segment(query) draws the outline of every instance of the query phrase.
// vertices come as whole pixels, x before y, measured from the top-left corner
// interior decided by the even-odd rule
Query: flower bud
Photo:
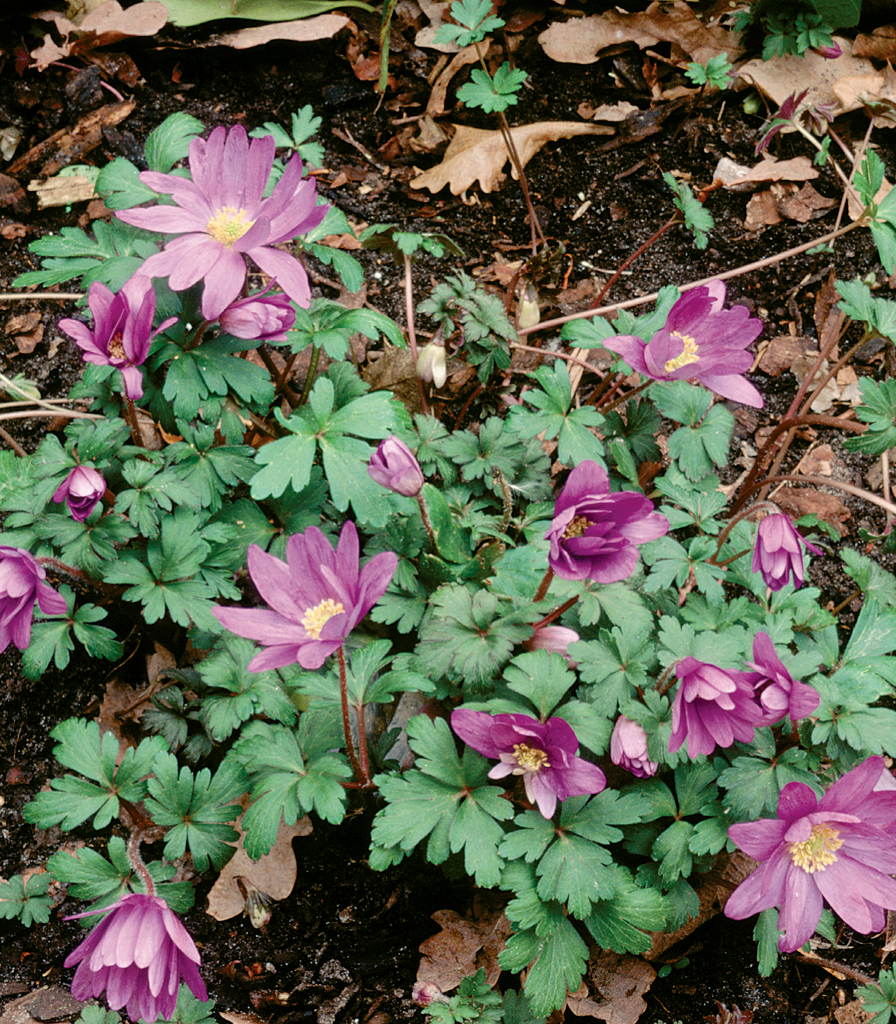
[[[260,294],[233,302],[221,313],[218,319],[223,330],[232,336],[246,340],[282,342],[287,340],[287,330],[293,326],[296,315],[289,298],[284,294],[270,295]]]
[[[579,633],[567,627],[551,625],[533,629],[533,635],[524,645],[529,650],[535,650],[542,649],[562,655],[567,661],[571,669],[575,669],[579,663],[572,660],[568,653],[569,645],[580,640]]]
[[[413,453],[403,441],[393,436],[383,440],[370,460],[368,467],[368,472],[375,482],[398,494],[408,497],[414,497],[420,493],[424,482],[423,473]]]
[[[415,1003],[422,1007],[427,1006],[434,1002],[448,1003],[448,999],[439,987],[433,983],[422,981],[416,981],[413,986],[412,991],[412,998]]]
[[[658,768],[658,764],[649,760],[647,753],[647,736],[645,731],[640,725],[620,714],[616,722],[611,736],[610,749],[610,757],[612,762],[639,778],[646,778],[654,775]]]
[[[447,358],[444,345],[428,344],[419,353],[416,369],[418,376],[425,381],[432,381],[438,389],[443,387],[447,379]]]
[[[76,466],[70,473],[53,495],[53,502],[60,503],[66,500],[73,519],[84,523],[106,492],[106,483],[99,472],[89,466]]]
[[[804,581],[803,546],[818,556],[822,553],[816,546],[804,540],[792,524],[787,516],[781,513],[773,513],[762,520],[758,528],[752,563],[752,571],[761,573],[765,583],[775,593],[785,586],[788,580],[792,581],[795,589],[800,587]]]

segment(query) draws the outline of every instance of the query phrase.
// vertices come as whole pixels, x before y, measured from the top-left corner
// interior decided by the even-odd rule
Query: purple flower
[[[610,757],[612,762],[639,778],[646,778],[654,775],[658,769],[658,763],[651,761],[648,756],[646,731],[640,725],[620,714],[615,724],[610,740]]]
[[[70,336],[83,351],[85,361],[98,365],[110,365],[120,369],[124,380],[126,398],[139,401],[143,394],[143,378],[139,368],[148,357],[151,339],[158,333],[177,321],[176,317],[167,318],[153,333],[152,326],[156,305],[156,299],[150,278],[141,273],[129,279],[118,294],[114,294],[101,282],[96,281],[91,284],[88,295],[88,305],[94,319],[94,330],[90,330],[80,321],[67,318],[59,321],[59,328]]]
[[[20,650],[26,649],[30,641],[33,609],[36,602],[44,614],[61,615],[68,610],[65,598],[43,581],[47,577],[44,569],[30,553],[19,548],[0,546],[0,653],[12,643]]]
[[[896,881],[888,877],[896,871],[896,846],[886,828],[896,817],[896,791],[874,791],[884,767],[883,757],[870,757],[835,783],[819,800],[808,785],[792,781],[781,790],[776,818],[732,825],[728,834],[743,852],[763,863],[731,894],[724,909],[726,916],[738,920],[772,907],[780,908],[779,926],[784,932],[778,948],[790,953],[804,944],[815,931],[825,901],[852,928],[867,935],[884,929],[884,909],[896,909]]]
[[[105,493],[107,485],[100,473],[91,467],[79,465],[72,470],[55,492],[52,499],[56,504],[66,500],[73,519],[84,523]]]
[[[196,998],[204,1001],[208,999],[207,991],[197,969],[200,959],[196,945],[176,915],[161,898],[144,894],[129,893],[108,908],[72,915],[68,920],[108,911],[107,915],[65,960],[64,967],[79,964],[71,985],[72,996],[83,1001],[100,996],[104,991],[111,1010],[125,1009],[133,1022],[141,1018],[149,1022],[172,1017],[176,1007],[179,985],[182,979]]]
[[[755,727],[761,723],[764,714],[755,699],[754,690],[745,673],[729,671],[687,656],[676,665],[675,671],[680,683],[673,703],[672,731],[669,743],[670,752],[678,751],[687,737],[688,756],[693,759],[702,754],[711,755],[716,746],[727,748],[735,742],[751,742]]]
[[[375,482],[398,494],[408,497],[416,497],[420,492],[424,483],[424,477],[419,464],[410,448],[397,437],[392,436],[381,441],[368,466],[368,472]]]
[[[213,612],[224,627],[239,635],[260,641],[266,649],[254,657],[247,667],[256,672],[282,667],[297,662],[305,669],[316,669],[341,646],[345,639],[385,592],[397,565],[397,556],[391,552],[379,553],[359,571],[359,543],[354,522],[347,521],[342,529],[336,552],[320,529],[312,527],[288,538],[286,563],[266,553],[257,544],[250,545],[248,553],[249,576],[269,608],[216,607]]]
[[[570,667],[575,669],[579,663],[573,660],[568,652],[569,645],[580,640],[579,634],[574,630],[566,627],[554,625],[533,628],[533,636],[523,644],[528,651],[542,649],[562,655],[567,661]]]
[[[820,702],[820,695],[815,689],[808,685],[793,679],[779,658],[769,635],[763,631],[755,635],[753,646],[753,662],[749,663],[755,672],[745,674],[758,696],[765,715],[762,725],[774,724],[786,716],[795,721],[811,715],[817,708]]]
[[[636,570],[638,561],[637,546],[665,535],[669,527],[667,519],[653,510],[654,506],[644,495],[633,491],[610,492],[607,472],[594,461],[584,461],[573,469],[556,501],[553,522],[544,537],[550,541],[549,565],[555,574],[565,579],[590,579],[603,584],[624,580]]]
[[[762,323],[741,306],[723,310],[726,291],[723,281],[713,281],[708,284],[686,291],[670,310],[665,324],[648,343],[636,336],[617,336],[603,341],[605,347],[621,355],[637,373],[654,380],[693,379],[725,398],[758,408],[764,405],[760,392],[742,376],[752,365],[753,357],[746,349],[762,331]]]
[[[285,293],[302,308],[310,305],[310,287],[305,270],[295,257],[273,247],[317,227],[325,217],[327,206],[316,207],[316,186],[314,180],[302,180],[302,162],[294,154],[269,198],[262,198],[275,156],[275,140],[269,135],[249,141],[245,128],[238,124],[227,132],[223,125],[213,130],[207,141],[196,137],[189,145],[189,166],[193,181],[175,175],[148,171],[140,173],[140,180],[154,191],[172,196],[175,204],[123,211],[116,215],[125,222],[148,230],[179,235],[144,263],[141,271],[152,277],[168,277],[171,288],[180,292],[204,278],[202,313],[207,320],[215,319],[239,294],[247,275],[245,256],[249,257],[265,272],[276,280]]]
[[[544,723],[525,714],[489,714],[462,708],[451,712],[451,727],[463,742],[488,758],[497,758],[501,762],[488,773],[490,778],[498,779],[511,775],[522,775],[528,800],[536,804],[541,814],[548,819],[553,816],[558,801],[579,795],[600,793],[605,787],[606,779],[599,767],[574,755],[579,745],[572,727],[561,718],[553,717]]]
[[[237,338],[263,342],[283,342],[287,340],[287,332],[295,323],[296,315],[289,298],[282,294],[268,296],[262,293],[230,303],[218,317],[221,326],[225,332]]]
[[[751,569],[753,573],[760,572],[768,588],[777,593],[791,578],[795,588],[799,588],[804,580],[804,572],[802,546],[817,555],[822,555],[821,549],[804,540],[792,524],[787,516],[781,513],[774,513],[763,519],[758,528]]]

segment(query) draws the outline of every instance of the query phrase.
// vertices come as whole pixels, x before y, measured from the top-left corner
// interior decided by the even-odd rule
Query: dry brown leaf
[[[256,1015],[217,1010],[216,1013],[231,1024],[267,1024],[267,1020]]]
[[[861,57],[866,57],[877,60],[888,61],[896,58],[896,26],[890,24],[877,27],[870,35],[862,34],[857,35],[853,45],[853,55]]]
[[[783,219],[778,211],[776,199],[770,189],[753,195],[747,203],[744,224],[745,229],[749,232],[758,232],[763,228],[780,223]]]
[[[435,42],[435,35],[449,16],[449,12],[452,0],[418,0],[420,7],[430,23],[419,30],[414,38],[416,46],[426,49],[433,49],[445,53],[457,53],[460,48],[457,43]]]
[[[236,916],[244,910],[244,900],[235,882],[236,876],[243,876],[257,888],[275,900],[285,899],[293,889],[297,874],[295,855],[291,844],[293,838],[310,834],[313,826],[307,815],[289,827],[281,820],[276,839],[269,853],[253,862],[243,848],[244,835],[237,822],[241,837],[235,854],[222,870],[209,893],[207,913],[218,921],[227,920]]]
[[[836,94],[835,84],[850,76],[874,74],[873,65],[866,59],[853,57],[851,42],[845,38],[835,37],[843,52],[840,57],[831,61],[812,51],[799,55],[778,56],[766,61],[759,59],[751,60],[738,69],[739,76],[760,90],[779,108],[789,96],[809,90],[801,105],[835,104],[835,115],[856,108],[843,105]]]
[[[211,37],[207,45],[219,45],[241,50],[258,46],[274,40],[309,41],[332,38],[351,21],[347,16],[339,14],[322,14],[314,17],[279,23],[273,23],[255,26]]]
[[[700,20],[683,0],[671,4],[654,1],[646,11],[630,14],[612,9],[601,14],[554,23],[538,37],[547,55],[558,62],[584,64],[595,63],[600,51],[624,42],[633,42],[642,48],[662,42],[677,43],[696,63],[705,64],[712,58],[724,54],[732,61],[743,51],[737,46],[735,34],[717,25],[710,27]]]
[[[816,361],[818,354],[817,343],[808,337],[788,335],[775,336],[766,344],[758,362],[758,368],[772,377],[776,377],[789,370],[800,380],[807,374]]]
[[[453,194],[457,195],[469,188],[478,180],[483,191],[489,193],[497,188],[501,179],[502,169],[509,160],[506,145],[500,131],[489,131],[459,125],[441,163],[420,175],[410,183],[412,188],[438,192],[447,185]],[[576,136],[594,134],[613,134],[614,130],[605,126],[578,122],[560,121],[539,123],[511,128],[511,133],[523,166],[548,142]]]
[[[785,487],[775,493],[775,502],[787,513],[795,518],[805,515],[813,514],[835,528],[843,537],[848,531],[845,522],[851,518],[851,513],[841,499],[836,495],[820,491],[812,487]]]
[[[425,941],[418,948],[423,955],[417,974],[417,980],[435,984],[444,992],[455,988],[465,976],[475,974],[479,968],[485,968],[488,985],[494,985],[502,971],[496,960],[511,932],[510,923],[500,908],[495,908],[477,920],[462,917],[452,910],[440,910],[431,916],[443,930]]]
[[[775,181],[803,181],[818,178],[819,172],[808,158],[802,156],[786,160],[778,160],[767,153],[760,162],[752,167],[739,164],[727,157],[721,158],[714,172],[714,181],[721,181],[726,189],[734,191],[747,191],[759,183]]]
[[[84,175],[76,174],[57,175],[45,180],[36,179],[29,182],[26,187],[28,191],[36,192],[38,209],[67,206],[73,203],[88,201],[96,197],[95,183]]]
[[[833,91],[843,111],[859,109],[867,103],[886,101],[891,103],[896,102],[896,71],[889,65],[879,73],[875,72],[870,62],[864,61],[866,72],[840,78],[833,84]],[[896,128],[896,116],[891,110],[873,117],[874,126],[880,128]]]
[[[45,34],[43,44],[30,54],[36,62],[38,70],[43,70],[55,61],[137,36],[152,36],[164,26],[168,17],[166,6],[157,0],[148,0],[124,10],[116,0],[105,0],[92,10],[77,24],[61,14],[52,12],[43,15],[43,20],[52,21],[63,38],[61,45],[54,42],[50,34]]]
[[[594,950],[588,964],[588,982],[583,981],[579,989],[568,997],[567,1006],[576,1016],[597,1018],[611,1024],[635,1024],[648,1007],[642,995],[647,992],[656,976],[656,971],[641,958],[607,951]]]
[[[470,45],[457,52],[444,70],[439,74],[434,83],[426,109],[426,114],[436,118],[445,112],[445,102],[449,85],[455,74],[464,66],[477,63],[479,59],[479,51],[476,45]],[[491,37],[486,37],[481,44],[482,52],[486,53],[491,42]]]
[[[812,185],[807,183],[791,195],[781,197],[778,202],[778,210],[785,217],[800,223],[805,223],[810,220],[819,218],[838,205],[838,200],[822,196]]]

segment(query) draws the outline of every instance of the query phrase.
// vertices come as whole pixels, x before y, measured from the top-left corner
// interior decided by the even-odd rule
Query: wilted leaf
[[[347,16],[339,14],[321,14],[314,17],[260,26],[255,26],[211,37],[208,45],[219,45],[239,49],[245,49],[261,45],[274,40],[310,41],[333,37],[351,21]],[[334,3],[327,6],[338,6]]]
[[[710,27],[700,20],[683,0],[670,4],[654,1],[646,11],[631,14],[612,9],[599,15],[556,22],[538,37],[548,57],[560,62],[584,64],[595,63],[601,50],[627,42],[633,42],[642,48],[664,42],[676,43],[696,62],[704,65],[713,57],[723,54],[733,61],[741,52],[735,34],[717,25]]]
[[[656,971],[640,957],[606,951],[594,950],[590,959],[588,974],[590,985],[584,981],[577,991],[568,997],[567,1008],[579,1017],[592,1017],[613,1024],[635,1024],[648,1007],[643,997],[656,977]]]
[[[448,185],[455,196],[469,188],[478,180],[483,191],[487,193],[497,189],[503,166],[510,160],[501,131],[489,131],[458,125],[456,133],[445,153],[442,163],[420,175],[411,182],[411,187],[437,192]],[[581,135],[613,134],[613,130],[605,126],[565,121],[559,121],[512,127],[511,133],[523,166],[548,142]]]
[[[867,104],[873,104],[885,101],[891,103],[896,102],[896,71],[888,65],[880,72],[875,72],[870,63],[863,61],[867,69],[867,73],[841,77],[833,84],[833,91],[843,111],[858,109]],[[891,107],[888,112],[881,113],[873,118],[875,127],[884,128],[896,128],[896,118]]]
[[[441,932],[424,941],[419,948],[423,955],[416,980],[434,983],[445,992],[456,987],[464,977],[474,975],[479,968],[485,968],[487,982],[493,986],[501,972],[497,959],[511,931],[511,925],[499,907],[476,919],[463,918],[452,910],[439,910],[431,916],[442,928]]]
[[[713,175],[714,181],[721,181],[726,189],[737,191],[749,191],[758,183],[774,181],[802,181],[818,178],[819,172],[808,158],[802,156],[786,160],[778,160],[766,154],[759,163],[751,167],[738,164],[729,157],[722,157],[717,165]]]
[[[166,4],[152,0],[148,0],[124,10],[116,0],[104,0],[76,24],[61,14],[52,12],[42,19],[54,22],[63,42],[57,45],[49,34],[45,35],[43,45],[30,53],[37,63],[38,70],[42,70],[59,59],[83,53],[96,48],[113,44],[127,38],[153,35],[163,27],[168,17]]]

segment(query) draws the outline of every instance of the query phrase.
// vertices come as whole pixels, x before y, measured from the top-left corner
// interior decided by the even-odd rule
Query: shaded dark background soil
[[[268,120],[288,124],[292,112],[308,102],[322,118],[327,174],[318,178],[320,192],[356,222],[393,222],[405,229],[443,231],[465,248],[465,260],[422,260],[415,274],[421,299],[431,278],[524,255],[529,235],[520,189],[510,181],[472,206],[447,193],[433,196],[408,189],[413,164],[427,166],[439,158],[410,155],[400,138],[403,119],[423,112],[429,92],[425,77],[437,58],[396,35],[392,71],[395,87],[379,111],[372,83],[358,81],[346,56],[347,39],[304,45],[277,43],[242,52],[206,44],[213,33],[239,25],[229,21],[119,45],[140,68],[136,110],[87,158],[101,165],[114,156],[137,157],[146,135],[173,111],[187,111],[211,127],[241,122],[251,129]],[[205,978],[218,1007],[274,1021],[394,1021],[417,1014],[409,999],[421,941],[437,929],[428,915],[444,906],[465,912],[474,895],[416,859],[380,875],[365,865],[370,809],[337,830],[316,823],[314,835],[295,841],[300,876],[292,896],[277,904],[267,935],[256,933],[245,919],[216,923],[202,909],[213,878],[199,879],[196,907],[185,921],[202,948]],[[602,137],[548,145],[526,168],[542,223],[553,243],[562,242],[571,258],[570,289],[613,269],[668,218],[673,208],[661,172],[685,171],[695,184],[707,185],[722,154],[750,164],[762,115],[747,116],[731,97],[673,110],[654,135],[607,150]],[[111,667],[76,658],[63,674],[52,669],[36,684],[22,680],[17,651],[0,657],[0,875],[6,877],[44,862],[67,836],[36,831],[21,820],[21,807],[60,770],[52,756],[51,728],[65,717],[97,714]],[[653,985],[644,1022],[700,1021],[721,1002],[753,1010],[755,1022],[825,1021],[854,986],[788,957],[770,979],[758,978],[750,924],[715,919],[667,956],[688,956],[689,963]],[[707,250],[697,250],[681,229],[673,229],[641,258],[608,298],[619,300],[742,265],[821,235],[832,227],[833,215],[804,225],[787,222],[754,236],[743,230],[746,195],[718,190],[706,202],[717,223]],[[628,100],[647,110],[651,105],[638,51],[624,51],[586,67],[554,64],[539,50],[536,25],[524,33],[513,59],[531,75],[521,103],[511,111],[511,124],[578,118],[578,105]],[[846,280],[875,271],[885,281],[871,238],[864,232],[848,236],[834,252],[803,256],[729,282],[731,298],[748,302],[766,322],[765,338],[784,332],[801,316],[800,331],[814,338],[813,303],[830,270]],[[0,22],[5,42],[0,62],[0,117],[23,128],[19,154],[86,112],[69,102],[64,88],[77,72],[52,67],[43,73],[15,70],[15,47],[37,45],[24,18]],[[42,984],[66,985],[72,974],[61,965],[82,931],[55,912],[49,925],[29,929],[0,920],[0,997],[12,997]],[[83,365],[73,344],[54,328],[58,317],[73,313],[73,304],[41,299],[0,303],[0,326],[26,310],[39,309],[45,336],[30,355],[20,352],[9,335],[0,340],[0,368],[11,375],[22,371],[51,396],[66,392]],[[0,289],[38,262],[26,249],[33,238],[86,220],[85,208],[37,211],[31,194],[1,214],[28,227],[27,237],[0,242]],[[387,257],[359,254],[366,267],[367,300],[403,323],[398,271]],[[798,382],[787,372],[778,377],[752,376],[767,400],[762,416],[743,419],[738,431],[745,439],[788,407]],[[832,607],[854,590],[834,557],[813,560],[812,579]],[[852,515],[843,542],[860,548],[857,527],[881,532],[883,515],[854,499],[843,498]],[[862,938],[834,956],[870,975],[879,971],[878,941]],[[12,434],[29,451],[48,428],[46,419],[14,423]],[[836,437],[822,434],[860,485],[869,461],[844,454]],[[559,289],[545,288],[542,317],[571,311]],[[139,687],[144,679],[142,649],[119,674]],[[781,140],[780,157],[812,153],[795,135]],[[820,193],[839,199],[841,189],[826,171],[814,184]],[[449,120],[493,128],[479,113],[457,109]],[[348,133],[388,170],[386,174],[333,132]],[[495,399],[487,394],[470,407],[466,423],[476,422]],[[102,849],[114,826],[99,838],[86,828],[73,835]],[[377,20],[353,13],[362,34],[376,38]],[[864,134],[863,117],[841,126],[846,139]],[[892,141],[874,136],[891,166]],[[514,363],[513,385],[523,382],[526,363]],[[587,373],[580,392],[586,397],[599,378]],[[570,218],[586,199],[593,205],[579,220]],[[340,188],[327,186],[341,170],[349,180]],[[67,900],[58,913],[82,909]],[[794,445],[791,466],[806,447]],[[292,993],[284,1006],[276,992]]]

